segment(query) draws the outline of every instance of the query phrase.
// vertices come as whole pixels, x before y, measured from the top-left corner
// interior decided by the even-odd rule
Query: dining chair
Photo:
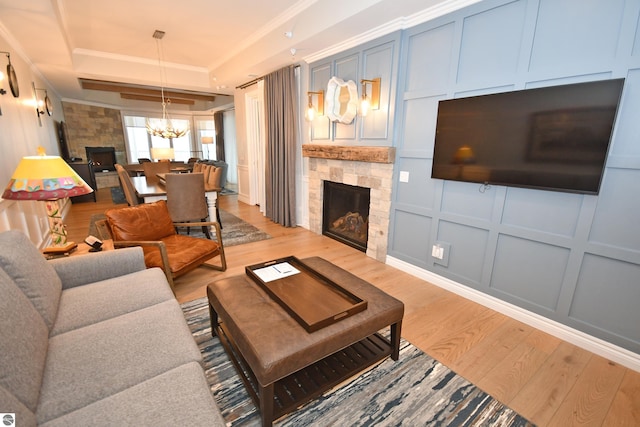
[[[222,188],[220,184],[222,177],[222,169],[208,164],[203,164],[201,169],[204,176],[204,186],[206,192],[215,191],[219,197]],[[216,215],[217,219],[222,229],[222,225],[220,217],[219,210],[217,206],[217,197],[216,200]]]
[[[160,180],[157,174],[160,173],[168,174],[171,168],[171,164],[168,162],[146,162],[142,164],[147,183],[152,184],[157,184]]]
[[[170,173],[165,175],[165,186],[167,197],[167,207],[173,222],[178,223],[200,221],[206,221],[208,216],[208,208],[206,199],[204,178],[202,173],[192,173],[184,174]],[[202,225],[202,230],[208,239],[211,239],[209,227]],[[189,227],[186,232],[189,233]]]
[[[141,203],[141,200],[137,197],[136,192],[128,172],[123,166],[119,164],[115,164],[114,166],[118,175],[127,203],[131,206],[135,206]]]
[[[146,203],[130,207],[110,209],[105,212],[106,219],[95,222],[100,239],[112,239],[115,249],[124,247],[139,246],[143,247],[145,263],[148,268],[157,267],[162,268],[173,290],[175,279],[202,265],[211,268],[221,271],[225,271],[227,267],[222,238],[219,226],[216,222],[200,222],[177,224],[173,222],[168,210],[166,200],[162,200],[152,203]],[[195,226],[213,226],[216,230],[216,239],[212,240],[178,234],[175,229],[176,225]],[[219,264],[208,264],[206,261],[219,256]]]

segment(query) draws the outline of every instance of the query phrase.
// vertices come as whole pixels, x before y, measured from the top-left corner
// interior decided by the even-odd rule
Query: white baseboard
[[[640,373],[640,355],[593,336],[554,321],[499,299],[463,285],[454,281],[387,255],[385,263],[400,270],[496,311],[591,352],[615,362]]]

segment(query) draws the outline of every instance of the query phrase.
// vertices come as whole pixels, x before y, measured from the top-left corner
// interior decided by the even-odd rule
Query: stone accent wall
[[[324,187],[323,182],[324,180],[345,184],[370,188],[369,228],[368,232],[367,255],[381,262],[385,262],[387,251],[390,216],[393,167],[392,163],[378,163],[338,160],[309,157],[309,222],[310,230],[318,234],[322,234],[323,196]]]
[[[85,147],[114,147],[117,161],[119,163],[127,164],[125,142],[122,121],[120,110],[83,104],[63,102],[63,114],[67,129],[68,145],[70,156],[77,157],[87,160],[86,156]]]

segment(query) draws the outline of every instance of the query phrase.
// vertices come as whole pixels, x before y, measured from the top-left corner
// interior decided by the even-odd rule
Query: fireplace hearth
[[[361,187],[328,181],[324,181],[323,218],[322,234],[365,252],[367,249],[369,220],[370,188]]]

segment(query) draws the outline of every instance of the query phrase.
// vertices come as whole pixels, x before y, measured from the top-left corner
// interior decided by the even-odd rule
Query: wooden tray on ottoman
[[[267,292],[272,299],[278,303],[309,332],[313,332],[367,309],[367,302],[340,286],[317,271],[300,262],[296,257],[291,256],[245,267],[247,275]]]

